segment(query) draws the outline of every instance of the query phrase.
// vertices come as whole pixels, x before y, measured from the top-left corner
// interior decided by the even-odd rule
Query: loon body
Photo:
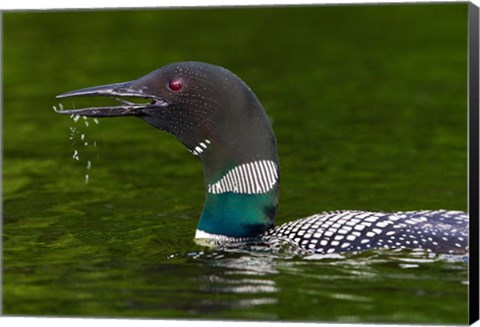
[[[164,66],[134,81],[87,88],[60,94],[57,98],[85,96],[108,96],[120,101],[120,105],[56,111],[61,114],[102,117],[137,116],[153,126],[176,136],[192,154],[200,159],[204,170],[206,199],[197,227],[195,238],[211,240],[218,242],[247,242],[251,240],[266,240],[279,239],[291,242],[309,253],[333,253],[374,249],[423,249],[428,252],[443,253],[466,253],[468,249],[468,216],[465,212],[443,210],[429,211],[414,211],[390,213],[357,211],[340,211],[328,212],[297,220],[275,227],[274,220],[277,211],[280,185],[279,162],[276,140],[269,120],[257,97],[243,81],[231,72],[219,66],[197,62],[181,62]],[[143,99],[150,102],[139,103],[127,101],[123,97]]]

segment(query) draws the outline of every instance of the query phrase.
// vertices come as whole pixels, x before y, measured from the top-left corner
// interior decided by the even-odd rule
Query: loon
[[[195,237],[196,241],[209,240],[218,245],[224,242],[247,242],[251,240],[264,240],[279,239],[291,242],[308,253],[321,254],[364,251],[374,249],[406,249],[440,253],[464,254],[468,252],[468,216],[465,212],[448,210],[395,212],[391,213],[346,210],[321,213],[274,227],[274,219],[278,208],[280,184],[280,167],[276,139],[268,117],[256,95],[239,77],[223,67],[200,62],[179,62],[166,65],[134,81],[85,88],[57,95],[57,99],[88,96],[106,96],[118,101],[119,105],[55,111],[60,114],[77,115],[88,117],[112,117],[137,116],[154,127],[172,134],[195,156],[200,159],[204,172],[206,199],[198,223]],[[136,97],[143,102],[132,102]]]

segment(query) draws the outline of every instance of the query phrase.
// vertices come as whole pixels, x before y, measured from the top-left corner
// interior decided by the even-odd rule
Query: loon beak
[[[55,108],[56,113],[70,115],[78,115],[90,117],[108,117],[131,116],[141,116],[146,114],[153,109],[163,108],[169,105],[165,100],[153,95],[145,93],[143,88],[133,87],[134,80],[130,82],[111,84],[86,88],[64,93],[56,96],[57,99],[74,97],[101,96],[109,97],[113,98],[121,103],[121,105],[115,106],[92,107],[68,110],[58,110]],[[150,101],[146,103],[137,103],[128,101],[121,97],[136,98]]]

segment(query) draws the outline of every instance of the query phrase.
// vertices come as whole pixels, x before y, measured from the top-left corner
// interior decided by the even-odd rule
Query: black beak
[[[67,110],[55,110],[58,114],[77,115],[92,117],[108,117],[131,116],[141,116],[146,114],[153,109],[167,107],[169,104],[162,99],[153,95],[145,93],[143,88],[138,88],[133,86],[133,82],[126,82],[86,88],[78,90],[67,92],[56,96],[57,99],[88,96],[104,96],[113,98],[122,104],[118,106],[113,106],[95,107]],[[123,97],[136,98],[151,101],[147,103],[134,103],[121,98]]]

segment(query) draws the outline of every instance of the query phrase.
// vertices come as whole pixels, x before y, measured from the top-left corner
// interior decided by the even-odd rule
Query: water
[[[3,244],[4,314],[13,315],[81,316],[96,317],[186,317],[190,318],[362,322],[467,323],[467,259],[462,256],[434,256],[423,253],[384,251],[339,255],[306,257],[284,253],[212,250],[196,244],[192,240],[204,198],[203,176],[199,162],[172,137],[133,118],[104,119],[98,124],[57,115],[50,109],[59,105],[54,95],[74,89],[135,79],[171,61],[198,60],[224,65],[242,77],[254,90],[271,117],[279,145],[282,179],[281,202],[277,224],[326,210],[355,209],[387,211],[429,209],[467,210],[466,84],[467,80],[467,4],[372,6],[262,9],[64,12],[21,12],[4,14],[3,197]],[[80,107],[80,102],[63,101],[64,108]],[[82,102],[92,106],[99,103],[88,98]]]
[[[80,161],[80,152],[86,151],[87,155],[85,170],[85,183],[88,183],[89,179],[89,172],[92,167],[92,153],[91,149],[85,147],[93,146],[93,148],[96,148],[96,140],[90,141],[89,142],[89,138],[86,138],[87,133],[86,130],[90,125],[88,117],[82,117],[84,126],[80,125],[81,126],[75,126],[82,116],[72,114],[71,117],[74,125],[69,127],[70,133],[69,138],[74,149],[74,152],[72,158],[75,160]],[[99,120],[95,118],[91,120],[96,124],[99,124]],[[53,108],[57,111],[55,107]],[[98,158],[98,152],[97,155]]]

